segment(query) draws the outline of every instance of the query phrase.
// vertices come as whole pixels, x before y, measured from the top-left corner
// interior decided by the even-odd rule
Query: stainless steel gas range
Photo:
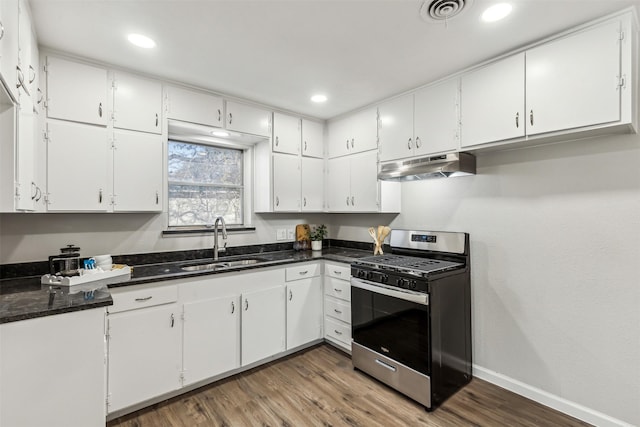
[[[471,380],[471,336],[469,236],[465,233],[393,230],[390,237],[391,254],[361,258],[351,264],[352,320],[352,356],[353,366],[406,395],[432,410]]]

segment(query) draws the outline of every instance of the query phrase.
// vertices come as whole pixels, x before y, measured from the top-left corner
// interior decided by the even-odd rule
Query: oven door
[[[351,277],[351,288],[352,336],[354,342],[396,361],[425,375],[430,375],[430,368],[429,301],[428,294],[411,291],[402,290]]]

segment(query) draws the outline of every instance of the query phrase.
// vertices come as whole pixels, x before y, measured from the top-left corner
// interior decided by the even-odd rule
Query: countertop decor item
[[[386,226],[379,225],[377,228],[371,227],[368,229],[369,233],[373,239],[375,244],[374,249],[374,255],[380,254],[381,256],[383,253],[382,246],[387,236],[391,231],[390,227]]]
[[[322,249],[322,241],[327,234],[328,234],[326,226],[323,224],[319,224],[321,225],[316,226],[310,234],[311,244],[311,249],[317,251]]]

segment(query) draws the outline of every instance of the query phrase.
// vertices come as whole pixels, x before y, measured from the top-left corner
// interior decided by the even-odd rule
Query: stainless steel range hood
[[[461,152],[435,156],[431,156],[415,159],[393,162],[382,164],[378,177],[381,180],[394,181],[405,181],[420,180],[433,178],[450,177],[472,175],[476,173],[476,157],[468,153]]]

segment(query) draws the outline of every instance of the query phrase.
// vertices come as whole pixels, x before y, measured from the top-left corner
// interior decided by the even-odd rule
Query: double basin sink
[[[233,260],[225,261],[217,261],[204,263],[190,264],[184,265],[180,268],[185,271],[213,271],[223,269],[231,268],[235,268],[270,262],[266,260],[258,258],[248,258],[246,259]]]

